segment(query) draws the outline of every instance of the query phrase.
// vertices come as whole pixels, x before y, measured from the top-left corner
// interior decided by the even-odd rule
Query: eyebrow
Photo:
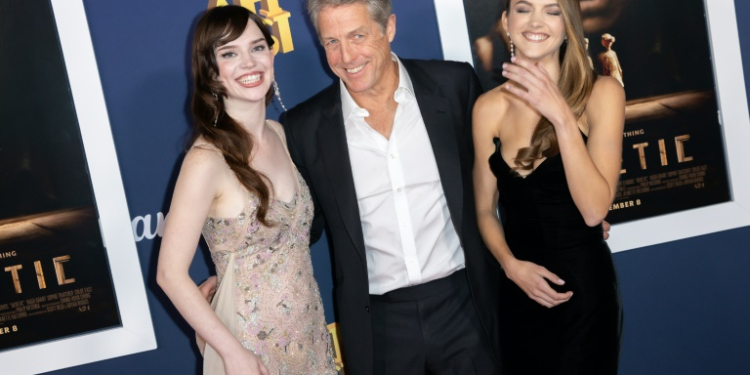
[[[528,1],[522,0],[518,2],[517,1],[516,5],[523,4],[528,5],[533,7],[533,4],[529,3]],[[557,3],[551,3],[543,6],[543,8],[554,7],[559,7],[559,4]]]
[[[347,36],[351,36],[357,34],[362,34],[367,32],[367,28],[363,27],[358,27],[358,28],[348,33],[347,32]]]
[[[346,37],[350,37],[356,34],[362,34],[367,33],[368,29],[362,26],[346,33]],[[319,38],[321,39],[319,40],[324,41],[335,39],[337,39],[336,37],[328,36],[323,36]]]
[[[222,45],[224,46],[219,47],[215,50],[216,52],[221,51],[221,50],[235,47],[235,45],[228,44]],[[254,45],[266,41],[264,37],[260,37],[262,38],[259,38],[250,42],[250,45]]]

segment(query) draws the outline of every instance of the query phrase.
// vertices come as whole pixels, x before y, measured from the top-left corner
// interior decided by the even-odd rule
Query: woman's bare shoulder
[[[183,161],[182,169],[185,170],[187,168],[192,169],[203,170],[204,173],[223,169],[226,165],[222,152],[213,143],[206,141],[204,138],[200,137],[196,139],[188,150]]]
[[[501,85],[494,88],[481,95],[477,100],[475,107],[475,115],[479,114],[483,116],[498,118],[503,116],[513,105],[513,99],[511,94]]]
[[[624,111],[625,103],[625,93],[623,88],[617,79],[609,76],[599,76],[595,82],[586,107],[586,115],[595,117],[601,114],[608,115],[614,110],[620,110]]]
[[[618,94],[624,94],[624,90],[621,84],[615,77],[601,75],[597,77],[597,78],[592,89],[592,96],[596,94],[597,95]]]
[[[515,115],[523,106],[523,102],[511,93],[504,86],[511,83],[506,83],[490,90],[479,97],[475,106],[474,116],[483,119],[483,123],[494,127],[495,133],[498,133],[504,124],[514,122],[506,120],[512,119]]]

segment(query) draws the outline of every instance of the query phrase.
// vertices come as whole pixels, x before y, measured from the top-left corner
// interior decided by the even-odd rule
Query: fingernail
[[[561,279],[558,279],[558,283],[562,285],[566,284],[565,283],[565,281]]]
[[[511,62],[515,62],[516,61],[516,57],[514,56],[512,57],[511,58]]]
[[[507,73],[504,69],[501,74],[504,76],[506,76]]]
[[[502,66],[503,69],[507,68],[508,63],[507,65],[507,63],[503,63]]]

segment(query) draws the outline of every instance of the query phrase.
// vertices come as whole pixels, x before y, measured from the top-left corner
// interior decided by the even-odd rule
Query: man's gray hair
[[[362,4],[366,5],[371,18],[379,24],[384,33],[388,20],[391,14],[393,14],[391,0],[307,0],[307,10],[313,25],[319,34],[318,16],[321,10],[326,7],[335,7],[352,4]]]

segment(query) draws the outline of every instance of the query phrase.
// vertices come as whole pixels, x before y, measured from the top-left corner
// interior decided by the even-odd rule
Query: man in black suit
[[[473,152],[471,126],[472,106],[482,90],[472,67],[464,63],[399,59],[389,48],[397,27],[390,0],[308,0],[308,10],[326,54],[327,62],[340,80],[281,116],[291,157],[310,187],[315,203],[315,218],[312,225],[311,242],[315,242],[326,228],[333,253],[336,313],[340,326],[342,351],[347,374],[500,374],[498,352],[498,285],[502,270],[483,244],[477,227],[472,184]]]

